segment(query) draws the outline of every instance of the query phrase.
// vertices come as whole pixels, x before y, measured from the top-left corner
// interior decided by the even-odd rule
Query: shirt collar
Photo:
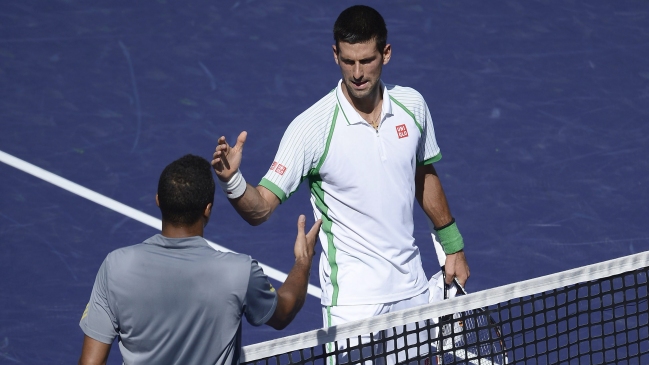
[[[161,234],[157,234],[144,241],[144,244],[151,244],[163,247],[170,248],[196,247],[208,245],[204,238],[199,236],[186,237],[182,238],[172,238],[166,237]]]
[[[339,81],[335,91],[337,99],[344,117],[348,125],[365,124],[370,124],[362,118],[347,99],[342,91],[342,79]],[[381,79],[380,84],[383,89],[382,109],[380,119],[382,121],[386,115],[392,115],[392,102],[389,95],[388,90],[384,83],[383,83]]]

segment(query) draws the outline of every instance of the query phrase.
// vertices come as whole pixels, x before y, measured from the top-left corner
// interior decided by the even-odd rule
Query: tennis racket
[[[437,333],[437,340],[434,345],[437,349],[436,364],[497,365],[503,365],[509,363],[501,329],[488,308],[477,308],[472,310],[468,310],[439,318],[439,329]],[[469,294],[455,277],[451,285],[443,284],[443,300],[449,299],[454,296],[460,296]],[[441,268],[442,279],[445,284],[445,269],[444,265],[446,256],[436,235],[431,233]]]
[[[488,308],[476,308],[476,309],[464,311],[440,318],[440,329],[439,334],[437,364],[494,365],[509,364],[500,327],[494,319],[492,314]],[[455,279],[452,284],[457,288],[457,297],[468,294],[463,286]],[[449,298],[446,292],[444,297]],[[444,273],[444,266],[441,271]]]

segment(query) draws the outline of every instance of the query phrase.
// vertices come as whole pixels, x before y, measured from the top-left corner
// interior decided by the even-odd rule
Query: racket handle
[[[462,286],[457,278],[458,277],[454,277],[454,282],[455,284],[462,293],[463,295],[467,295],[468,293],[463,286]]]

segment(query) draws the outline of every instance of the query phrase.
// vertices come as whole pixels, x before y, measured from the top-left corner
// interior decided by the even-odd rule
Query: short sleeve
[[[442,156],[436,140],[434,128],[429,109],[422,97],[421,103],[422,103],[420,112],[421,118],[422,133],[417,152],[417,161],[418,165],[427,165],[439,161]]]
[[[272,192],[283,202],[287,200],[290,195],[296,191],[302,181],[317,164],[323,153],[327,136],[325,130],[328,124],[318,122],[329,119],[329,113],[316,108],[314,111],[310,109],[296,118],[285,131],[274,159],[268,171],[259,184]]]
[[[277,294],[275,289],[271,284],[261,268],[255,260],[251,260],[251,272],[245,299],[245,315],[248,322],[254,326],[258,326],[267,322],[273,316],[277,303]]]
[[[86,307],[79,324],[84,333],[88,336],[103,343],[111,344],[118,333],[118,327],[117,322],[108,304],[108,281],[107,258],[102,264],[97,274],[89,302]]]

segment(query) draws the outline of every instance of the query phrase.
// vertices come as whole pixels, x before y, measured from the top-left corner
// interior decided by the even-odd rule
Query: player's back
[[[119,326],[121,350],[126,364],[152,363],[163,364],[226,363],[239,351],[238,334],[250,272],[250,256],[220,252],[213,249],[200,237],[172,239],[157,235],[140,244],[111,252],[106,261],[109,305]]]

